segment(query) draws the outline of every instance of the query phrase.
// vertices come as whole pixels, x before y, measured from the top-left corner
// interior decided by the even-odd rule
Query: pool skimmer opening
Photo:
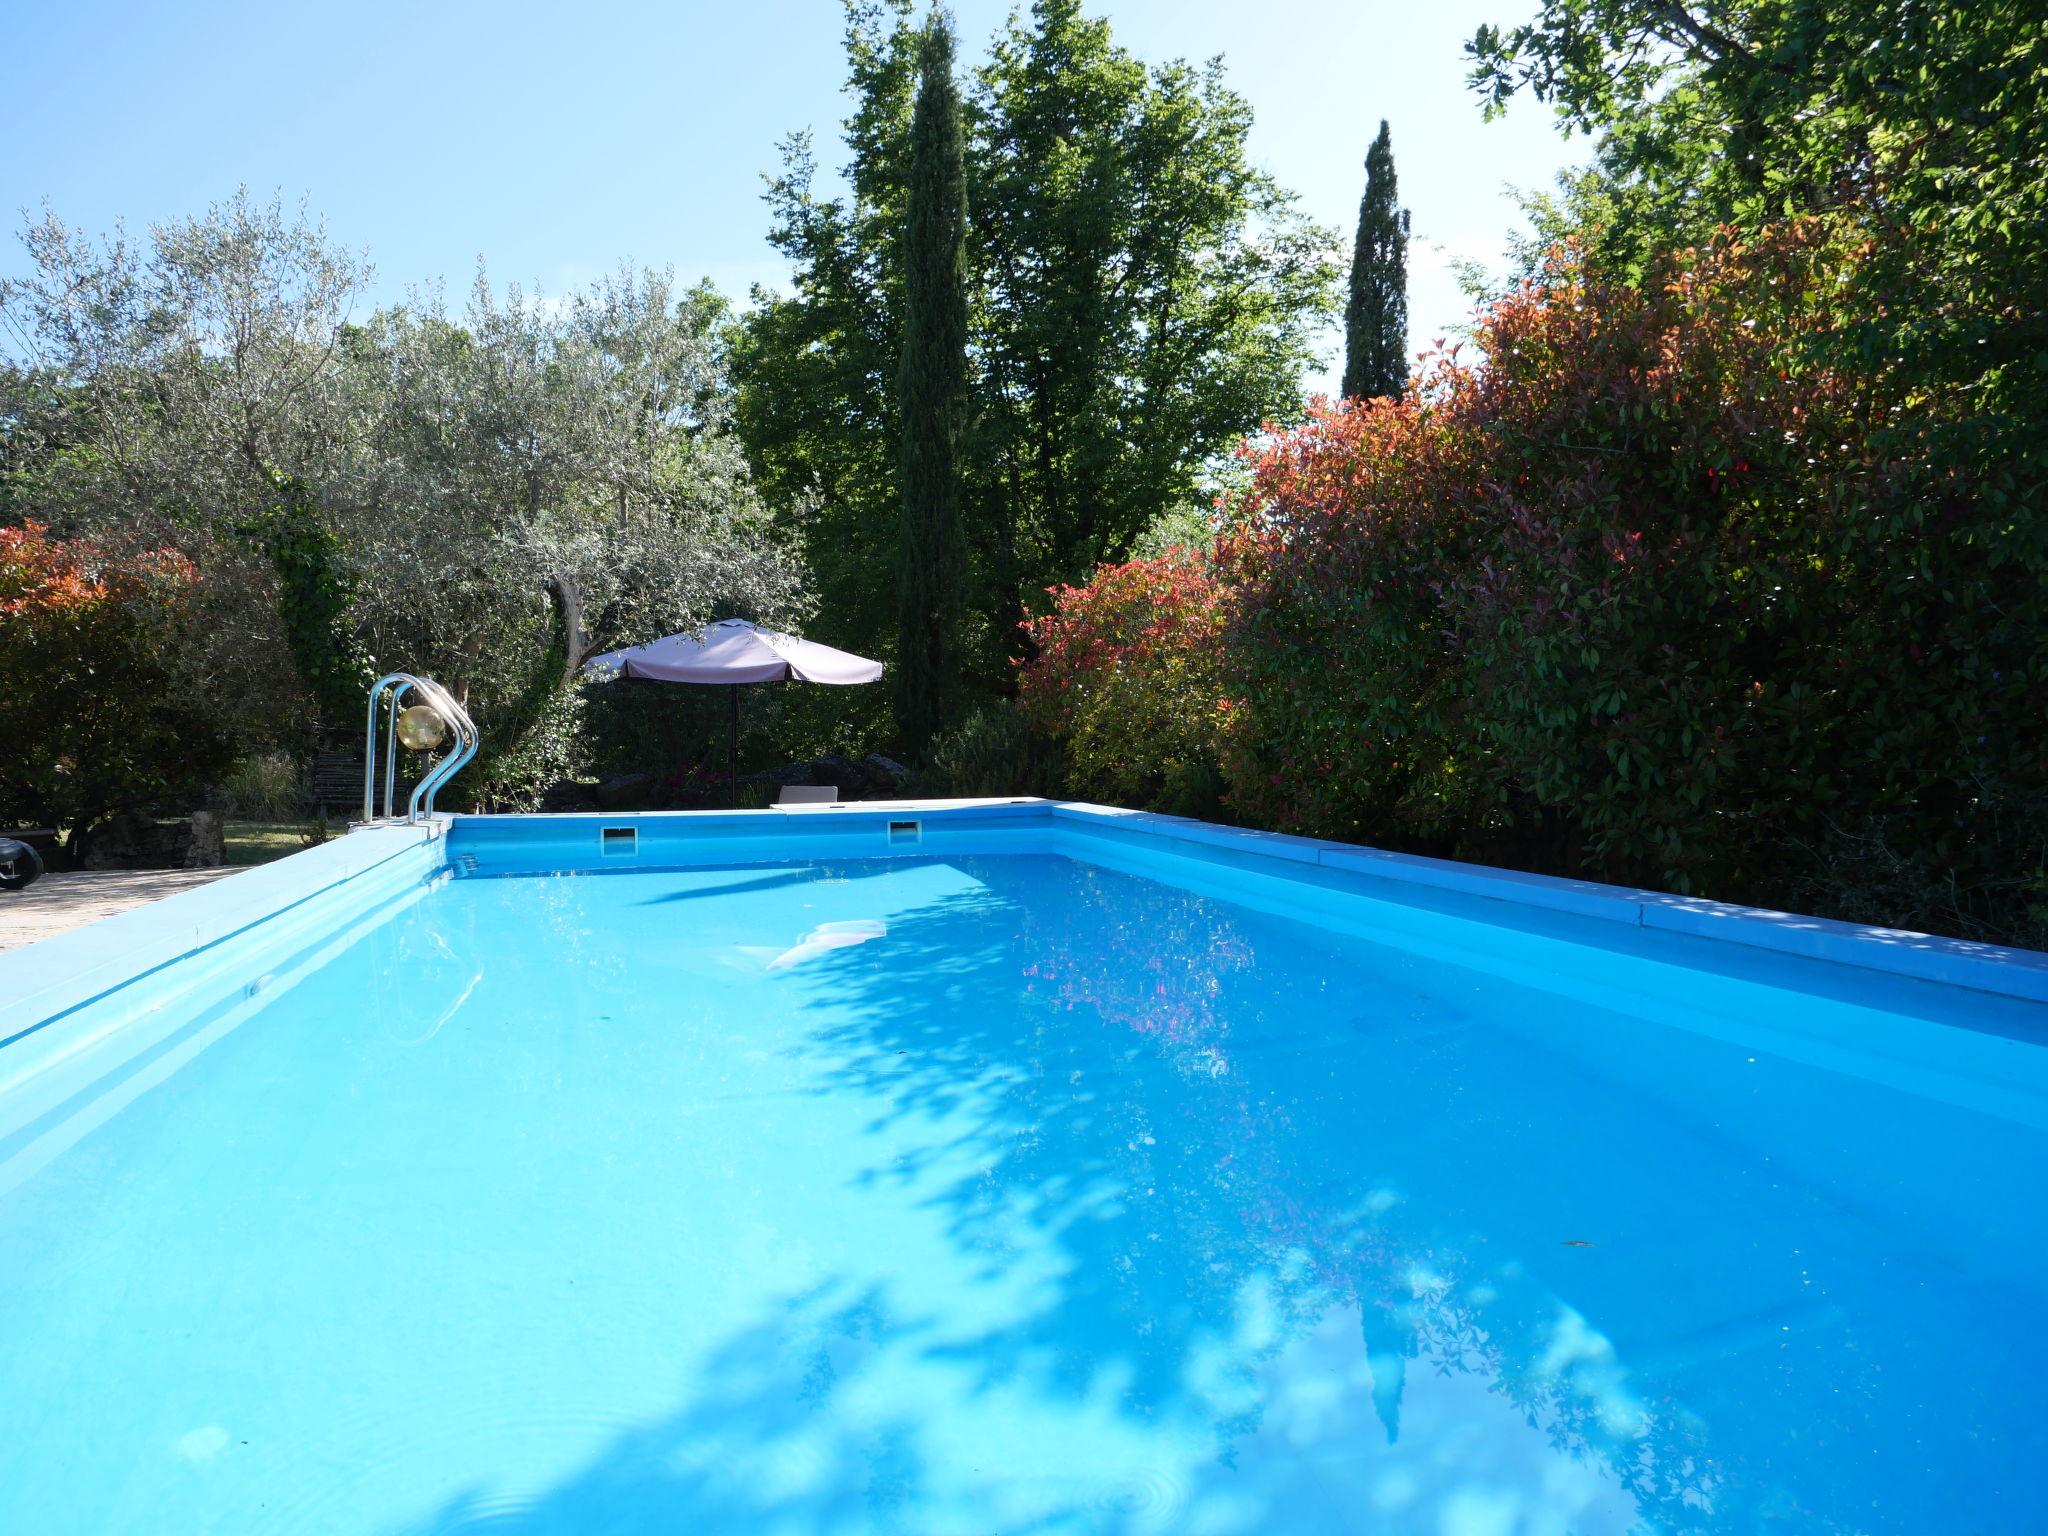
[[[915,820],[889,821],[887,831],[887,840],[889,845],[921,845],[921,822]]]
[[[637,856],[637,829],[631,826],[621,827],[606,827],[601,830],[601,854],[608,858],[628,858]]]

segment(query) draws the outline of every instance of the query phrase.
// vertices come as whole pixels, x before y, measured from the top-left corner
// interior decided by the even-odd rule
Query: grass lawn
[[[228,866],[243,867],[266,863],[304,849],[317,824],[310,822],[286,821],[276,822],[229,820],[224,827],[225,859]],[[337,832],[330,824],[329,836]]]

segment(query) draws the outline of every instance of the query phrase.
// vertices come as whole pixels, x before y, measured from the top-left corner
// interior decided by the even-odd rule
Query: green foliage
[[[180,659],[193,638],[192,567],[171,550],[124,557],[83,541],[54,539],[40,523],[0,529],[0,825],[26,823],[67,827],[72,842],[121,809],[184,811],[231,758],[224,704],[195,688]]]
[[[1101,566],[1087,584],[1055,591],[1051,610],[1030,624],[1037,655],[1020,670],[1018,704],[1025,718],[1062,745],[1071,764],[1070,779],[1075,792],[1127,806],[1163,808],[1196,800],[1214,801],[1218,744],[1229,714],[1223,683],[1221,591],[1204,554],[1179,548],[1155,559]]]
[[[66,387],[43,370],[0,359],[0,525],[13,526],[47,511],[42,492],[53,463],[76,449],[89,435],[80,391]]]
[[[1212,507],[1184,505],[1165,510],[1134,540],[1131,554],[1134,559],[1153,560],[1177,550],[1205,552],[1213,545],[1217,531],[1217,519]]]
[[[732,796],[734,808],[745,810],[756,810],[769,808],[775,804],[779,793],[779,786],[763,781],[749,781],[738,784]]]
[[[1440,579],[1470,562],[1469,520],[1456,496],[1476,474],[1469,435],[1455,432],[1442,409],[1424,410],[1413,394],[1315,412],[1294,432],[1246,448],[1254,474],[1218,547],[1220,572],[1230,592],[1226,690],[1238,705],[1236,727],[1223,739],[1223,765],[1237,812],[1260,825],[1369,842],[1408,842],[1451,852],[1469,823],[1470,776],[1453,770],[1459,727],[1459,650],[1447,637]]]
[[[1342,391],[1347,399],[1399,395],[1406,385],[1409,371],[1406,265],[1410,223],[1408,211],[1400,208],[1388,123],[1383,120],[1366,159],[1367,179],[1358,217],[1345,320],[1346,354]]]
[[[782,146],[782,168],[769,182],[770,241],[796,271],[793,295],[756,290],[754,309],[732,333],[736,423],[767,496],[796,509],[817,608],[808,636],[894,664],[898,621],[896,571],[900,463],[895,372],[900,351],[907,137],[916,75],[916,32],[904,22],[907,3],[848,5],[845,44],[853,113],[844,123],[847,191],[843,199],[820,198],[813,189],[816,164],[808,134],[795,134]],[[888,689],[818,690],[846,730],[868,740],[890,732]]]
[[[306,821],[296,820],[289,814],[281,820],[229,820],[224,827],[224,851],[226,864],[231,867],[250,867],[271,862],[329,841],[330,829],[324,817]]]
[[[2037,8],[1998,0],[1687,4],[1626,0],[1548,0],[1524,26],[1482,29],[1471,45],[1474,84],[1495,112],[1522,90],[1550,103],[1567,123],[1602,135],[1597,165],[1533,207],[1539,237],[1522,254],[1534,271],[1559,239],[1578,243],[1588,272],[1608,283],[1657,284],[1685,246],[1707,243],[1724,224],[1759,242],[1794,217],[1842,254],[1785,364],[1784,378],[1859,378],[1866,400],[1835,439],[1777,471],[1802,493],[1785,512],[1816,541],[1812,567],[1829,572],[1828,624],[1858,640],[1842,652],[1839,676],[1804,680],[1801,707],[1839,731],[1808,784],[1762,783],[1756,792],[1821,802],[1828,825],[1807,832],[1784,878],[1843,910],[1967,927],[2018,923],[2041,889],[2038,765],[2027,759],[2018,698],[2039,687],[2040,587],[2048,561],[2048,184],[2048,33]],[[1830,464],[1852,450],[1876,465],[1869,484],[1845,485]],[[1838,718],[1868,721],[1875,735],[1833,726]],[[1866,611],[1833,606],[1860,589]],[[1776,607],[1807,586],[1798,570]]]
[[[655,803],[727,772],[729,712],[737,698],[739,710],[738,760],[740,773],[818,758],[833,750],[855,757],[876,749],[845,732],[829,707],[841,698],[869,690],[776,684],[733,689],[627,681],[586,683],[578,690],[581,701],[576,740],[582,771],[601,776],[646,772],[656,779]]]
[[[1883,258],[1802,220],[1757,237],[1675,254],[1640,285],[1613,281],[1569,253],[1483,319],[1484,371],[1441,358],[1418,397],[1331,412],[1257,451],[1254,485],[1222,554],[1234,597],[1232,680],[1243,704],[1225,758],[1234,804],[1266,824],[1412,845],[1707,894],[1868,914],[1878,873],[1890,880],[1890,920],[2026,937],[2048,837],[2048,782],[2036,724],[2048,666],[2048,564],[2031,538],[1985,536],[1997,492],[1920,450],[1972,404],[1919,395],[1899,363],[1845,364],[1840,341],[1858,263]]]
[[[2048,30],[2037,7],[2004,0],[1905,0],[1664,4],[1659,0],[1548,0],[1529,23],[1505,31],[1484,27],[1471,43],[1474,85],[1494,111],[1523,89],[1550,103],[1566,122],[1603,135],[1597,174],[1576,179],[1548,210],[1552,233],[1578,232],[1597,267],[1618,279],[1638,277],[1670,250],[1705,240],[1724,221],[1750,233],[1789,216],[1813,216],[1865,257],[1842,273],[1838,324],[1827,340],[1842,365],[1891,367],[1915,389],[1970,400],[1973,410],[1903,415],[1885,446],[1899,460],[1928,462],[1975,482],[1985,525],[1970,536],[2043,545],[2048,533],[2048,176]]]
[[[958,454],[967,390],[965,251],[966,212],[959,96],[953,76],[953,36],[943,16],[934,16],[925,29],[919,51],[920,85],[912,121],[905,239],[904,326],[898,377],[902,488],[898,566],[899,641],[895,674],[897,724],[904,748],[921,758],[958,688],[958,636],[964,568]]]
[[[1059,797],[1065,792],[1066,766],[1057,745],[1011,704],[987,703],[969,714],[955,729],[935,741],[928,766],[918,787],[921,793],[971,798],[1025,796]]]
[[[1019,626],[1047,585],[1082,579],[1100,561],[1120,559],[1163,512],[1198,501],[1212,463],[1244,432],[1299,410],[1299,378],[1335,296],[1330,236],[1302,220],[1291,197],[1248,158],[1249,109],[1214,66],[1146,68],[1070,0],[1044,0],[1016,18],[972,79],[965,148],[972,374],[960,465],[970,571],[969,686],[998,693],[1027,642]],[[762,300],[736,347],[740,420],[757,468],[772,491],[814,498],[805,533],[820,592],[818,638],[895,660],[897,615],[877,598],[893,590],[897,431],[894,371],[905,306],[901,257],[917,37],[905,4],[848,6],[847,50],[855,109],[846,126],[848,192],[838,199],[818,195],[809,140],[792,139],[770,194],[775,243],[795,267],[794,293]]]
[[[364,572],[355,614],[380,656],[402,657],[464,695],[486,738],[476,772],[491,778],[490,757],[517,750],[590,654],[736,614],[791,625],[804,615],[793,559],[754,488],[729,424],[722,301],[705,287],[683,288],[665,274],[622,272],[555,306],[479,282],[460,318],[432,308],[381,313],[350,340],[346,378],[370,444],[341,521]]]
[[[723,341],[730,315],[716,291],[657,272],[623,271],[549,304],[478,281],[463,312],[451,314],[432,290],[407,306],[352,319],[369,274],[303,216],[241,197],[135,240],[86,241],[52,215],[28,224],[26,275],[0,283],[0,334],[37,364],[0,369],[0,503],[123,550],[173,542],[196,563],[205,624],[191,669],[231,686],[257,728],[282,745],[361,720],[368,655],[438,678],[465,700],[488,735],[479,775],[558,705],[575,667],[591,653],[735,613],[795,625],[806,611],[789,537],[757,494],[732,430]]]
[[[493,751],[481,751],[472,766],[454,781],[446,798],[453,805],[481,811],[531,811],[537,809],[541,794],[554,783],[574,776],[586,758],[581,740],[583,693],[557,685],[536,692],[529,711],[514,730],[505,730]]]
[[[724,703],[715,690],[599,680],[581,685],[580,737],[585,769],[599,777],[637,772],[676,773],[708,761],[715,752],[723,754]]]
[[[573,737],[581,700],[574,687],[576,637],[566,587],[558,583],[550,585],[550,624],[547,642],[528,663],[523,683],[515,692],[499,685],[505,702],[477,723],[481,740],[471,773],[480,802],[526,809],[550,783],[572,776],[581,756]]]
[[[329,726],[350,726],[360,717],[377,669],[356,637],[350,619],[356,584],[338,536],[321,522],[316,495],[295,476],[273,474],[275,501],[244,530],[271,563],[277,579],[277,603],[288,653],[305,687]]]
[[[298,815],[306,803],[307,789],[302,762],[287,752],[272,750],[246,756],[235,762],[223,778],[220,788],[228,815],[263,822],[284,822]]]

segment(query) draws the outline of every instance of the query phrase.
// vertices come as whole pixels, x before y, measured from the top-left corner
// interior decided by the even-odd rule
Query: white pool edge
[[[373,872],[396,858],[446,838],[447,818],[417,825],[366,828],[292,855],[0,954],[0,1046],[84,1005],[290,911],[313,898]]]

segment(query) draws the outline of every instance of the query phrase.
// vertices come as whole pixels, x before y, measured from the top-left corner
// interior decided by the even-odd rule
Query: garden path
[[[47,874],[22,892],[0,892],[0,951],[14,949],[239,871],[232,867],[191,869],[123,871],[79,871]]]

